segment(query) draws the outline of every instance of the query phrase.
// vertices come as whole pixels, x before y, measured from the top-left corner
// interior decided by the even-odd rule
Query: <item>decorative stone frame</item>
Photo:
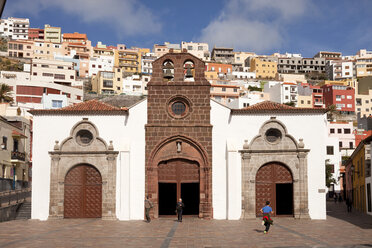
[[[309,218],[308,209],[308,188],[307,165],[307,155],[310,150],[304,148],[304,144],[301,138],[298,143],[292,136],[288,134],[286,127],[283,123],[275,119],[271,119],[264,123],[260,129],[259,134],[250,143],[246,140],[242,150],[240,151],[242,158],[242,213],[241,218],[246,219],[251,219],[256,218],[256,175],[259,169],[264,165],[273,162],[278,162],[284,164],[291,171],[293,179],[294,218]],[[271,128],[277,129],[282,133],[282,137],[279,142],[271,143],[266,140],[265,133]]]
[[[199,218],[203,218],[208,219],[212,218],[211,195],[211,173],[210,166],[208,162],[207,152],[205,150],[199,143],[192,139],[183,135],[176,135],[168,138],[159,143],[152,152],[149,159],[149,166],[146,172],[147,178],[147,182],[146,194],[154,204],[154,217],[158,218],[159,209],[158,198],[158,167],[161,162],[177,159],[182,159],[197,162],[199,169],[199,194],[200,198],[199,207]],[[182,150],[179,149],[179,143],[182,143]]]
[[[118,152],[113,150],[112,140],[109,145],[101,138],[95,125],[85,118],[83,120],[74,125],[70,132],[70,136],[61,142],[61,146],[57,140],[54,147],[54,151],[50,151],[51,161],[50,197],[49,219],[64,218],[64,184],[65,178],[70,169],[79,164],[88,164],[95,167],[100,172],[102,179],[102,219],[116,219],[116,213],[115,209],[116,199],[116,160]],[[76,140],[76,136],[77,132],[84,129],[90,131],[93,135],[93,140],[87,145],[80,145]]]
[[[167,100],[165,108],[169,116],[176,119],[180,119],[185,118],[191,114],[192,112],[192,104],[190,100],[185,96],[181,95],[177,95],[173,96]],[[172,105],[177,102],[182,102],[185,106],[185,111],[184,113],[180,115],[176,115],[172,110]]]

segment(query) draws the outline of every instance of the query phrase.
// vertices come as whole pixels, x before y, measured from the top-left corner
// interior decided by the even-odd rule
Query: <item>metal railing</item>
[[[25,161],[25,153],[14,151],[12,151],[11,154],[11,159],[15,159],[23,161]]]
[[[27,198],[31,196],[31,188],[23,188],[25,189],[21,189],[6,191],[0,192],[0,207],[5,206],[7,206],[19,203],[25,201],[26,199]]]

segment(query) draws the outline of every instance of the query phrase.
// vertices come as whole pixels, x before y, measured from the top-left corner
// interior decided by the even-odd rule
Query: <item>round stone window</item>
[[[173,114],[176,115],[180,116],[184,114],[186,110],[186,106],[183,102],[179,101],[177,101],[173,103],[171,107],[172,111]]]
[[[82,145],[87,145],[91,143],[93,139],[93,134],[89,131],[85,129],[81,129],[83,130],[78,131],[76,135],[76,139],[79,144]]]
[[[267,141],[271,143],[275,143],[279,141],[282,137],[282,133],[277,129],[271,128],[267,130],[265,134],[266,138]]]
[[[185,97],[181,96],[177,96],[172,98],[167,102],[167,111],[170,116],[177,119],[184,118],[189,114],[191,110],[189,100]]]

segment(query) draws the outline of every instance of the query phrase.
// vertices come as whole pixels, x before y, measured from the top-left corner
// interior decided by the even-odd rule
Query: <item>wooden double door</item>
[[[160,163],[158,169],[158,191],[159,215],[175,215],[175,209],[178,199],[182,198],[184,205],[185,203],[184,214],[187,215],[199,215],[200,191],[200,175],[199,166],[197,162],[190,161],[182,159],[177,159]]]
[[[293,216],[293,182],[292,175],[288,168],[282,164],[276,163],[271,163],[263,166],[259,169],[256,175],[256,216],[262,216],[260,209],[265,206],[266,201],[270,201],[272,208],[274,212],[274,216],[282,215],[283,216]]]
[[[64,197],[64,218],[102,218],[102,179],[100,174],[98,170],[92,166],[88,165],[79,165],[72,168],[67,174],[65,178]]]

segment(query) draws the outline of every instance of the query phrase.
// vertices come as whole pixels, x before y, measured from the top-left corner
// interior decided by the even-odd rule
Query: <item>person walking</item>
[[[182,216],[183,208],[185,207],[183,201],[182,203],[182,199],[180,198],[176,205],[176,210],[178,218],[178,222],[182,222]]]
[[[270,217],[270,214],[273,214],[273,211],[271,207],[270,206],[270,201],[266,201],[266,205],[260,210],[263,215],[263,219],[265,227],[265,229],[264,234],[268,233],[271,224],[272,225],[273,225],[273,221]]]
[[[147,223],[150,223],[151,222],[150,211],[152,207],[153,209],[153,205],[151,201],[150,202],[148,195],[145,199],[145,211],[146,219]]]
[[[351,212],[352,210],[352,202],[350,198],[347,198],[346,202],[347,208],[347,212]]]

